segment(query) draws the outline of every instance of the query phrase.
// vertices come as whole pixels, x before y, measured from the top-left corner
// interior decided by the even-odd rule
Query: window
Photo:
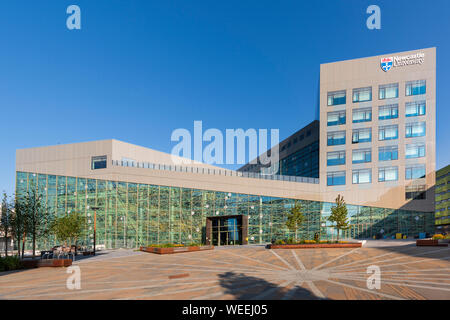
[[[345,131],[337,131],[333,132],[329,132],[327,135],[327,144],[328,146],[337,145],[342,145],[346,143],[345,135]]]
[[[426,92],[426,80],[420,80],[416,81],[410,81],[406,83],[406,96],[418,95],[425,94]]]
[[[330,106],[346,104],[346,92],[347,91],[343,90],[342,91],[328,92],[327,99],[327,105]]]
[[[371,169],[361,169],[359,170],[353,170],[352,175],[352,183],[355,184],[371,183],[372,179],[372,173]]]
[[[426,186],[424,185],[418,185],[416,186],[407,186],[405,189],[405,196],[406,200],[422,200],[426,199]]]
[[[425,157],[425,144],[421,143],[423,144],[410,144],[406,145],[406,147],[405,158],[408,159],[416,158]]]
[[[372,99],[372,88],[370,87],[365,87],[367,88],[363,88],[353,89],[353,102],[360,102],[371,101]]]
[[[405,170],[405,179],[408,180],[425,178],[426,172],[425,165],[417,165],[413,166],[407,166]]]
[[[107,168],[107,156],[95,156],[91,158],[91,168],[92,170],[101,169]]]
[[[398,146],[389,146],[385,147],[379,147],[379,161],[383,161],[398,160]]]
[[[327,126],[331,126],[345,124],[346,122],[346,112],[344,111],[340,111],[338,112],[329,112],[327,115]]]
[[[328,186],[345,185],[345,171],[337,171],[335,172],[328,172],[327,175],[327,184]]]
[[[426,102],[424,101],[418,101],[416,102],[412,102],[406,103],[406,114],[405,112],[406,117],[408,117],[421,116],[426,114]]]
[[[354,109],[353,112],[353,118],[352,116],[353,123],[368,122],[372,120],[372,109],[370,108],[363,108],[359,109]]]
[[[379,108],[379,120],[393,119],[398,118],[398,104],[393,104],[391,105],[380,106]]]
[[[370,142],[371,140],[371,128],[364,128],[362,129],[354,129],[352,135],[352,142],[353,144],[366,142]]]
[[[353,164],[360,163],[366,163],[371,162],[371,149],[362,149],[360,150],[353,150],[352,157],[352,162]]]
[[[378,170],[378,180],[379,182],[392,181],[397,181],[398,179],[398,167],[396,166],[394,167],[380,167]]]
[[[425,136],[426,132],[426,123],[424,122],[418,122],[414,123],[407,123],[406,126],[406,138],[414,137],[418,137]]]
[[[393,83],[395,84],[381,85],[379,87],[379,99],[381,100],[383,99],[398,98],[398,83]]]
[[[339,151],[335,152],[328,152],[327,155],[327,165],[330,166],[341,165],[345,164],[345,151]]]
[[[379,127],[379,139],[380,141],[387,140],[393,140],[398,139],[398,125],[391,125],[389,126],[383,126]]]

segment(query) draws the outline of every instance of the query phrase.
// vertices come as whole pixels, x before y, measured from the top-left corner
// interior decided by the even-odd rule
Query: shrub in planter
[[[437,234],[433,235],[432,239],[435,240],[439,240],[444,239],[444,236],[441,234]]]
[[[0,257],[0,272],[3,271],[9,271],[13,270],[20,269],[23,267],[21,262],[18,256],[9,256],[5,257]]]

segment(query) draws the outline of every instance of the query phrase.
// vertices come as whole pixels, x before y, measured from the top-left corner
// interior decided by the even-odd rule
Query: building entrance
[[[229,216],[225,217],[213,217],[209,218],[211,222],[211,239],[212,245],[216,246],[231,245],[240,245],[243,243],[242,238],[242,216]]]

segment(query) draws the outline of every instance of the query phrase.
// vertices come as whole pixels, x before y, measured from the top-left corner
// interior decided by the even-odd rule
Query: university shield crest
[[[386,72],[390,70],[392,68],[393,64],[393,58],[391,57],[387,58],[382,58],[381,61],[381,66],[382,70]]]

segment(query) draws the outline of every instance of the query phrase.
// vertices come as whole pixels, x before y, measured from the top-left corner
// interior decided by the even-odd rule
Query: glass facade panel
[[[395,119],[398,118],[398,104],[393,104],[391,105],[380,106],[379,108],[379,120]]]
[[[426,92],[426,80],[419,80],[415,81],[410,81],[406,83],[406,96],[418,95],[425,94]]]
[[[417,137],[425,136],[426,134],[426,123],[424,122],[416,122],[414,123],[407,123],[405,132],[406,138]]]
[[[418,179],[425,178],[426,173],[426,169],[425,165],[414,165],[412,166],[407,166],[405,169],[405,179],[410,180],[414,179]]]
[[[363,88],[353,89],[353,101],[354,103],[359,102],[371,101],[372,99],[372,87],[365,87],[367,88]]]
[[[328,146],[337,145],[344,145],[346,142],[346,135],[345,131],[337,131],[333,132],[329,132],[327,135],[327,144]]]
[[[346,112],[344,111],[340,111],[338,112],[329,112],[327,115],[327,126],[332,126],[345,124],[346,122]]]
[[[352,143],[354,144],[358,143],[371,142],[372,135],[371,128],[363,128],[361,129],[354,129],[352,133]]]
[[[379,182],[392,181],[397,181],[398,179],[398,167],[396,166],[392,167],[383,167],[379,168],[379,172],[378,179]]]
[[[385,161],[398,160],[398,146],[389,146],[385,147],[379,147],[379,161]]]
[[[425,157],[425,144],[423,143],[419,144],[408,144],[406,145],[405,158],[408,159]]]
[[[393,125],[389,126],[383,126],[379,127],[379,141],[388,140],[393,140],[398,139],[398,125]]]
[[[77,244],[93,246],[94,206],[98,207],[96,216],[97,234],[97,245],[103,245],[107,248],[134,248],[143,245],[172,243],[206,243],[206,218],[211,217],[236,216],[248,216],[248,243],[266,243],[274,239],[284,239],[293,236],[293,232],[288,230],[285,223],[290,209],[297,202],[302,206],[305,216],[305,222],[298,231],[299,236],[306,239],[312,239],[317,231],[322,239],[335,239],[336,231],[327,219],[334,204],[325,202],[289,199],[183,188],[101,180],[17,172],[16,179],[16,195],[25,195],[30,188],[36,188],[42,199],[47,214],[70,214],[78,211],[85,219],[83,235]],[[397,232],[402,228],[430,232],[434,231],[434,213],[419,213],[379,208],[348,205],[351,226],[342,237],[360,238],[371,236],[384,230],[383,234],[388,236]],[[345,171],[328,172],[327,179],[329,185],[345,185]],[[372,180],[370,172],[365,169],[353,171],[353,183],[368,183]],[[240,222],[233,220],[223,232],[228,234],[228,243],[236,244],[242,241],[239,234],[229,235]],[[38,240],[38,248],[46,249],[59,243],[50,236]],[[407,195],[416,199],[422,197],[423,189],[418,190],[409,190]],[[413,214],[424,218],[417,227],[415,220],[404,218]],[[390,174],[388,168],[384,168],[385,181],[389,180]],[[25,248],[30,248],[30,242]]]
[[[327,165],[330,166],[341,165],[345,164],[345,151],[339,151],[335,152],[328,152],[327,155]]]
[[[426,114],[426,102],[424,101],[421,101],[417,102],[412,102],[406,103],[405,110],[405,116],[408,117],[421,116]]]
[[[353,123],[370,122],[372,119],[372,108],[362,108],[360,109],[354,109],[353,112],[352,116],[352,121]]]
[[[394,83],[396,84],[380,85],[379,88],[379,99],[381,100],[383,99],[398,98],[398,83]]]
[[[359,150],[353,150],[352,155],[352,162],[353,164],[360,163],[367,163],[371,162],[371,149],[361,149]]]
[[[327,105],[330,106],[346,104],[346,91],[344,90],[342,91],[328,92],[327,99]]]

